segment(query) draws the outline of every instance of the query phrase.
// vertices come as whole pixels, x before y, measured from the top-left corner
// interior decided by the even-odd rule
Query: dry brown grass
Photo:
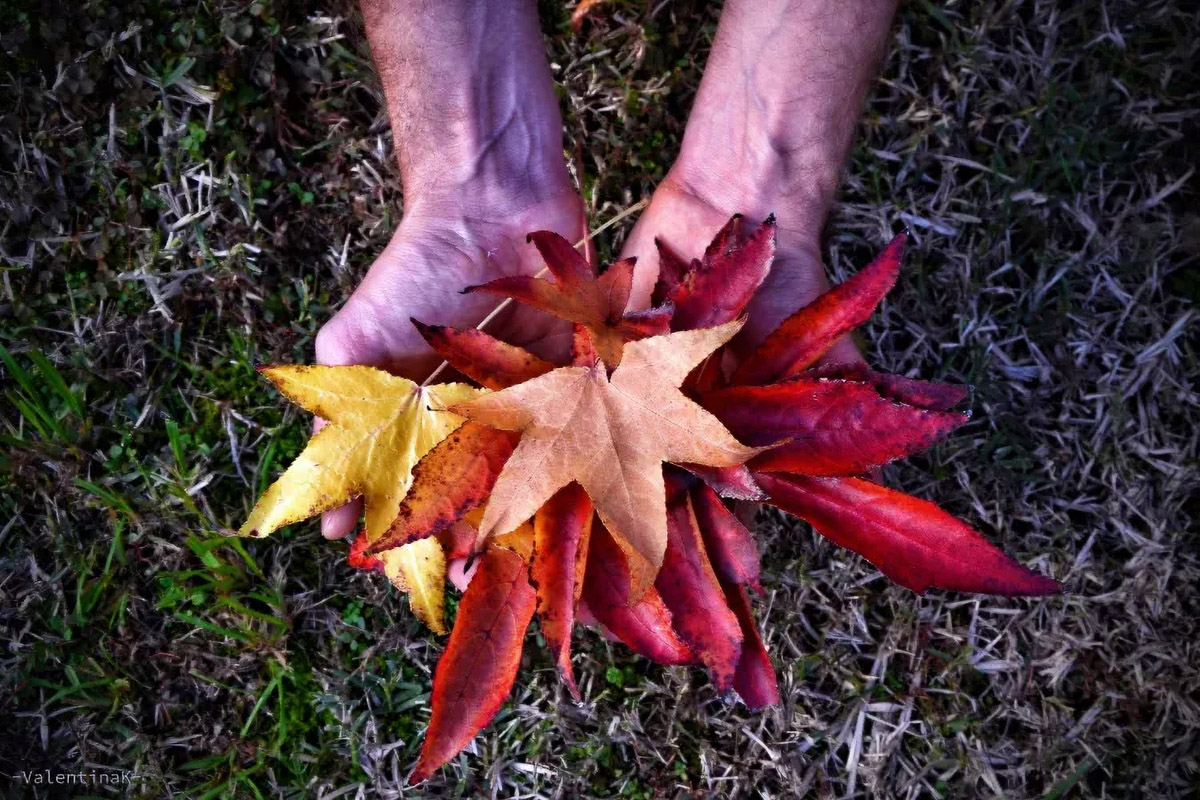
[[[772,512],[759,520],[768,594],[759,607],[785,701],[757,716],[714,695],[700,671],[652,667],[586,632],[576,638],[583,705],[571,705],[533,636],[510,706],[421,796],[1188,797],[1200,782],[1200,581],[1195,522],[1200,453],[1196,305],[1200,290],[1196,162],[1200,130],[1197,17],[1178,3],[1151,1],[1070,6],[1048,2],[906,5],[827,234],[827,264],[839,279],[851,274],[900,225],[916,235],[904,277],[861,340],[872,361],[888,370],[973,384],[974,421],[946,444],[889,472],[889,481],[971,520],[1013,555],[1067,584],[1064,597],[1032,602],[901,591],[860,560]],[[311,527],[235,552],[215,534],[241,520],[255,491],[301,443],[306,422],[256,382],[254,362],[310,359],[313,335],[386,241],[401,209],[380,97],[352,11],[327,3],[298,8],[220,3],[192,7],[88,4],[81,14],[0,8],[0,342],[31,377],[31,389],[0,365],[7,404],[0,404],[0,706],[3,771],[112,767],[136,771],[142,796],[397,797],[420,742],[429,678],[442,644],[412,621],[400,598],[371,576],[351,574]],[[566,33],[567,8],[542,4],[569,134],[585,144],[585,194],[597,220],[645,197],[670,163],[717,18],[699,3],[609,3],[579,37]],[[33,359],[42,352],[64,378],[65,394]],[[627,225],[601,243],[617,249]]]

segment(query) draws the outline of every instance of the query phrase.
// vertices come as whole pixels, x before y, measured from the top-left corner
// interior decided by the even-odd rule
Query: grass
[[[891,469],[888,480],[968,518],[1020,560],[1066,581],[1068,594],[1042,603],[907,592],[890,585],[865,563],[773,513],[759,520],[768,594],[758,606],[785,703],[758,716],[721,701],[698,671],[655,668],[585,631],[576,637],[583,705],[567,701],[544,650],[531,640],[512,700],[474,745],[424,789],[424,796],[1107,797],[1187,797],[1200,780],[1200,572],[1196,544],[1200,215],[1194,174],[1200,130],[1196,16],[1167,1],[1097,5],[911,3],[901,10],[890,55],[867,111],[825,246],[830,272],[844,279],[901,225],[916,235],[904,277],[862,339],[871,361],[892,371],[974,384],[972,424],[933,452]],[[420,745],[432,671],[442,646],[379,578],[347,570],[342,545],[323,543],[311,523],[261,542],[224,539],[267,483],[302,448],[308,421],[271,392],[253,370],[259,363],[310,361],[314,334],[380,251],[403,209],[381,99],[354,8],[340,3],[97,1],[64,10],[32,3],[0,5],[0,695],[0,772],[130,770],[130,788],[87,787],[99,797],[395,797]],[[648,195],[674,154],[717,18],[703,3],[610,3],[579,36],[569,33],[566,6],[541,4],[569,137],[585,143],[586,200],[599,220]],[[6,797],[56,795],[15,784]],[[617,249],[627,222],[601,243]]]

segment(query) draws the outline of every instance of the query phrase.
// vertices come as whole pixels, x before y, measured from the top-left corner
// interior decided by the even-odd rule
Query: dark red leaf
[[[671,309],[657,309],[626,315],[625,310],[631,290],[634,265],[633,259],[620,260],[612,264],[598,278],[581,255],[570,256],[567,251],[575,251],[568,242],[556,234],[544,232],[534,235],[533,239],[557,280],[551,281],[524,275],[503,277],[482,285],[469,287],[465,291],[505,296],[572,322],[587,326],[591,332],[596,350],[610,369],[619,363],[624,342],[667,332]]]
[[[534,518],[534,548],[531,570],[531,577],[537,592],[537,609],[543,635],[559,666],[562,677],[573,697],[578,701],[580,694],[573,673],[570,657],[570,638],[575,619],[575,606],[581,595],[594,508],[587,495],[578,484],[572,483],[559,491],[539,509]]]
[[[850,364],[838,364],[819,367],[806,371],[802,376],[806,378],[828,378],[853,380],[870,384],[884,396],[905,404],[928,410],[947,411],[962,403],[967,397],[971,387],[963,385],[936,383],[894,374],[872,371],[866,364],[859,362]]]
[[[659,257],[659,275],[652,296],[652,305],[659,306],[666,302],[691,269],[696,269],[700,265],[695,261],[690,263],[679,255],[661,240],[655,237],[655,243]]]
[[[870,381],[882,394],[903,403],[930,410],[948,410],[960,404],[966,399],[970,387],[963,385],[956,385],[930,382],[894,374],[873,372],[870,377]]]
[[[413,471],[413,482],[401,506],[397,517],[387,531],[366,549],[370,553],[377,553],[440,533],[486,500],[500,472],[519,440],[519,433],[495,429],[469,420],[432,449],[417,464]]]
[[[594,522],[590,540],[583,595],[589,609],[596,620],[633,651],[659,664],[689,664],[695,662],[695,656],[681,640],[673,628],[671,615],[658,592],[651,587],[639,601],[631,605],[629,571],[624,554],[609,532],[599,522]]]
[[[812,380],[800,378],[766,386],[737,386],[704,395],[701,402],[741,441],[756,447],[791,440],[754,458],[750,467],[756,471],[784,471],[810,475],[851,475],[925,449],[969,418],[965,414],[924,410],[897,403],[880,395],[868,384],[837,380]]]
[[[742,652],[733,678],[733,688],[751,710],[757,710],[780,703],[776,674],[756,624],[746,587],[722,581],[727,603],[740,623],[743,636]]]
[[[446,559],[455,559],[464,558],[476,552],[476,546],[478,542],[478,530],[468,522],[460,520],[451,524],[444,528],[436,535],[443,548]]]
[[[751,472],[745,465],[720,468],[694,464],[681,464],[680,466],[697,476],[723,497],[742,500],[762,500],[765,495],[755,481]]]
[[[739,231],[745,216],[740,213],[736,213],[721,227],[706,247],[701,264],[703,269],[708,267],[716,257],[730,253],[739,243]],[[773,215],[769,220],[773,222]]]
[[[1033,596],[1059,593],[1061,585],[1020,565],[988,542],[983,536],[934,504],[857,478],[814,478],[762,473],[755,475],[769,496],[769,503],[810,523],[816,530],[839,545],[862,555],[893,581],[921,594],[930,588],[1012,596]]]
[[[553,276],[562,284],[569,285],[593,281],[596,277],[596,273],[586,256],[582,254],[564,237],[551,231],[537,231],[528,235],[527,239],[535,245]]]
[[[418,762],[408,781],[411,786],[423,782],[464,748],[481,728],[490,722],[509,694],[519,666],[524,635],[534,611],[535,593],[528,580],[528,570],[521,558],[511,551],[490,545],[485,551],[478,569],[460,602],[455,623],[445,650],[436,668],[431,699],[432,715]]]
[[[680,637],[707,667],[714,684],[720,692],[732,689],[733,676],[741,653],[742,635],[738,621],[726,604],[723,594],[704,548],[686,487],[677,475],[667,472],[667,493],[668,543],[662,566],[655,581],[655,585],[671,613],[674,626]]]
[[[760,558],[753,536],[736,516],[706,484],[696,484],[690,491],[696,518],[708,556],[715,572],[720,579],[736,584],[746,584],[759,591]]]
[[[669,303],[664,305],[627,313],[621,321],[619,328],[625,335],[627,339],[632,340],[665,334],[670,331],[673,308]]]
[[[769,273],[776,246],[776,227],[774,218],[770,217],[742,242],[736,242],[734,232],[738,220],[735,216],[709,247],[698,267],[688,272],[669,298],[675,307],[672,330],[683,330],[710,327],[732,321],[741,315]]]
[[[814,363],[841,337],[868,319],[880,301],[893,286],[898,275],[906,235],[900,234],[869,265],[844,283],[834,287],[784,321],[736,371],[732,383],[737,384],[765,384],[777,382],[794,376]]]
[[[572,364],[576,366],[591,367],[595,365],[599,356],[595,348],[592,337],[587,327],[576,323],[573,327],[572,347],[571,348]]]
[[[546,373],[555,368],[554,364],[543,360],[520,347],[503,342],[477,329],[459,329],[447,326],[427,325],[414,319],[412,323],[434,351],[459,371],[486,387],[495,390],[506,388]]]

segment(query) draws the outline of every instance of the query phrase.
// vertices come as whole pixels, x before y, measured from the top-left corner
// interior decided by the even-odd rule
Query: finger
[[[370,348],[357,344],[362,338],[351,334],[345,323],[346,313],[344,309],[327,322],[318,335],[316,345],[316,359],[319,364],[337,366],[372,362],[379,359],[376,353],[369,352]],[[327,539],[341,539],[353,532],[362,516],[363,504],[361,499],[356,499],[347,504],[322,514],[320,526],[322,536]],[[313,420],[313,435],[319,432],[328,422],[318,417]]]
[[[473,559],[460,558],[451,560],[447,572],[447,574],[453,584],[461,591],[465,591],[477,569],[480,559],[477,557]],[[472,561],[469,567],[467,565],[468,560]]]
[[[321,518],[321,532],[323,537],[327,539],[341,539],[350,534],[356,526],[362,512],[362,500],[356,500],[346,505],[324,513]],[[323,419],[316,417],[313,422],[313,436],[317,433],[328,423]]]
[[[363,506],[361,499],[356,499],[348,504],[324,513],[321,518],[321,532],[323,537],[327,539],[340,539],[346,537],[355,529],[362,514]]]

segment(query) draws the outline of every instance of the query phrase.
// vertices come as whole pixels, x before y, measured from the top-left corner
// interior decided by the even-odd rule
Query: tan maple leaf
[[[383,534],[393,520],[412,481],[412,468],[419,459],[463,423],[463,418],[446,410],[447,406],[477,397],[484,391],[464,384],[445,384],[421,387],[409,380],[366,366],[272,366],[261,370],[287,398],[329,422],[311,438],[305,449],[259,499],[238,535],[263,537],[283,526],[312,517],[361,496],[365,506],[365,534],[369,542]],[[433,539],[413,543],[382,554],[386,575],[403,591],[409,592],[412,609],[431,629],[444,634],[443,620],[445,560],[440,545]]]
[[[716,327],[681,332],[625,343],[622,359],[610,377],[602,360],[591,366],[564,367],[509,388],[451,407],[455,413],[493,427],[523,432],[521,440],[498,477],[479,526],[480,539],[509,532],[528,520],[556,491],[576,480],[591,498],[603,523],[617,538],[627,555],[635,598],[650,585],[661,564],[667,543],[666,503],[662,462],[695,463],[722,468],[742,463],[761,450],[741,445],[714,416],[686,397],[678,388],[690,372],[741,328],[741,320]]]

